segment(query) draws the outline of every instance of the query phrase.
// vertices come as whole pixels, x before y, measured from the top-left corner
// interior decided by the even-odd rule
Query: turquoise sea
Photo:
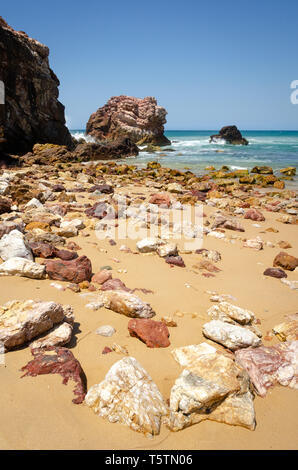
[[[209,140],[210,135],[218,133],[218,130],[195,131],[183,130],[169,130],[164,133],[172,142],[171,146],[164,147],[158,152],[150,153],[141,151],[137,157],[130,157],[129,160],[133,160],[133,163],[143,167],[150,161],[155,160],[160,162],[162,166],[179,169],[189,169],[198,175],[203,174],[206,166],[212,165],[218,169],[223,165],[227,165],[232,169],[251,169],[257,165],[264,165],[272,167],[276,175],[279,175],[279,169],[291,166],[296,167],[298,172],[298,131],[241,131],[243,136],[249,141],[249,146],[235,146],[227,144],[223,142],[215,143],[210,143]],[[287,187],[298,187],[298,175],[296,175],[293,182],[287,182]],[[71,133],[76,137],[82,137],[84,134],[84,130],[75,130]],[[127,162],[128,159],[122,160]]]

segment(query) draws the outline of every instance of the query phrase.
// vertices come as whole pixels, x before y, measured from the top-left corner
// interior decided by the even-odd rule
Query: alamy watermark
[[[295,89],[294,90],[291,94],[291,103],[295,105],[297,105],[298,103],[298,80],[293,80],[291,84],[291,89]]]
[[[198,204],[192,205],[176,202],[169,208],[165,205],[159,206],[155,204],[142,204],[139,206],[129,205],[128,199],[124,196],[119,195],[113,197],[113,202],[117,208],[115,209],[114,205],[103,201],[98,202],[94,210],[94,216],[100,219],[95,228],[95,232],[98,239],[104,239],[108,238],[112,239],[123,240],[127,239],[134,240],[138,240],[148,238],[159,238],[163,243],[179,242],[180,247],[186,250],[192,250],[201,249],[203,244],[203,204]]]
[[[4,345],[0,340],[0,366],[3,365],[5,365],[5,350]]]

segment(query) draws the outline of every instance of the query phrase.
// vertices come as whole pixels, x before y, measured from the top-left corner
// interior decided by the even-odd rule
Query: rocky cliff
[[[29,38],[26,33],[13,30],[0,16],[0,79],[5,85],[5,106],[0,117],[0,137],[2,150],[11,153],[24,153],[31,150],[35,143],[49,143],[65,145],[72,145],[72,138],[65,124],[64,107],[58,100],[58,92],[59,80],[48,65],[49,48],[33,39]]]
[[[144,144],[163,145],[168,145],[171,143],[164,135],[164,125],[166,122],[166,110],[162,107],[158,106],[155,97],[147,97],[143,99],[121,95],[110,98],[106,105],[100,108],[94,113],[90,117],[86,127],[86,132],[98,140],[110,139],[113,140],[123,136],[128,137],[134,142],[140,145]]]

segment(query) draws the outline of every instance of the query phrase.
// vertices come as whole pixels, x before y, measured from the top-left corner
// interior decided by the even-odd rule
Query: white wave
[[[70,134],[77,140],[82,139],[89,143],[96,143],[96,139],[93,138],[93,137],[82,132],[74,132]]]
[[[244,167],[232,165],[229,167],[233,170],[247,170],[247,167]]]

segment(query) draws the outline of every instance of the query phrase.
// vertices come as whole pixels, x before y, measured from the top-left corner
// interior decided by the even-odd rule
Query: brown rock
[[[171,201],[169,195],[165,193],[155,193],[157,194],[154,194],[150,197],[149,202],[151,204],[156,204],[159,206],[165,206],[169,208],[171,204]]]
[[[250,219],[254,221],[265,221],[265,217],[263,215],[259,210],[252,208],[245,212],[244,219]]]
[[[91,262],[86,256],[82,256],[70,261],[56,260],[52,260],[46,261],[46,272],[50,279],[56,280],[65,281],[78,284],[86,280],[90,282],[92,275],[92,267]]]
[[[139,338],[143,342],[150,348],[167,347],[170,345],[169,337],[170,335],[168,328],[164,322],[159,322],[149,319],[131,319],[128,324],[128,329],[131,336]]]
[[[5,104],[4,137],[5,139],[4,150],[11,153],[24,153],[30,150],[36,142],[50,142],[58,144],[72,145],[72,138],[65,124],[64,107],[58,100],[58,92],[59,80],[49,66],[48,58],[50,49],[37,41],[28,37],[26,33],[19,31],[15,31],[0,17],[0,76],[5,85],[5,93],[6,97]]]
[[[285,252],[280,252],[275,258],[273,264],[274,267],[280,267],[284,269],[292,271],[295,270],[298,265],[298,258],[295,257]]]
[[[263,274],[266,276],[274,277],[279,279],[282,278],[286,278],[287,276],[287,274],[280,268],[269,268],[265,270]]]

